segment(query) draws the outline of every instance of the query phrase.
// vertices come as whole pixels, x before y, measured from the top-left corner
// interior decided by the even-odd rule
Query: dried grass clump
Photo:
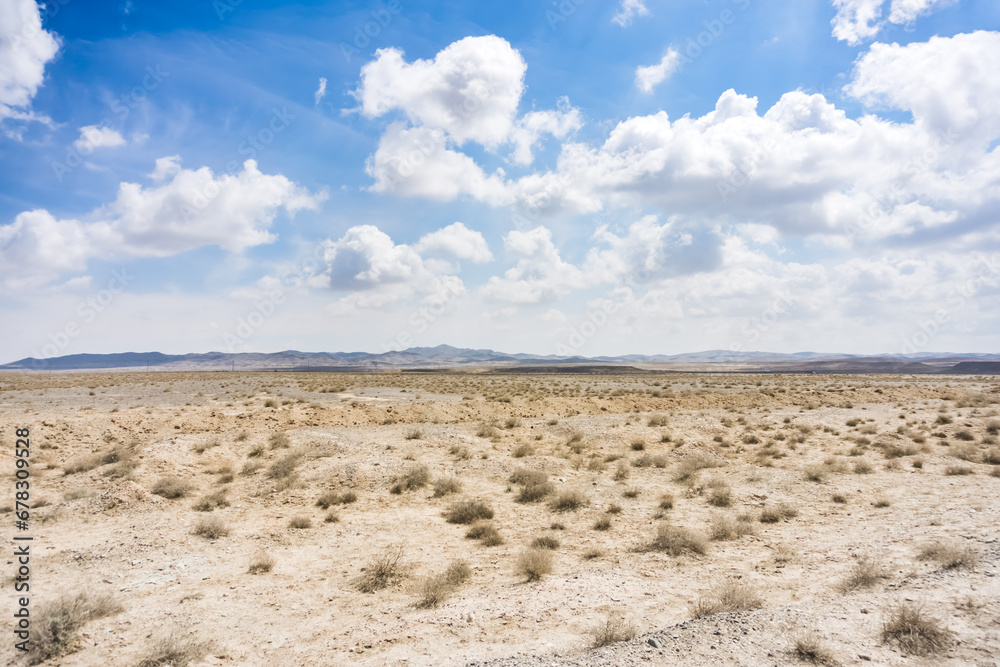
[[[550,536],[539,536],[532,541],[531,546],[535,548],[544,549],[555,550],[559,548],[560,544],[559,540]]]
[[[685,482],[691,480],[700,470],[708,468],[715,467],[714,462],[700,455],[695,455],[685,459],[678,465],[673,478],[677,482]]]
[[[883,623],[881,636],[883,642],[896,645],[908,654],[923,656],[943,652],[952,641],[952,633],[941,625],[939,621],[924,612],[922,605],[909,602],[901,602],[888,610]]]
[[[397,495],[406,492],[415,490],[427,485],[430,480],[430,476],[429,471],[426,465],[417,465],[411,467],[401,475],[393,479],[390,492]]]
[[[89,621],[117,614],[123,611],[122,605],[109,595],[93,595],[86,592],[64,596],[56,600],[40,605],[37,610],[32,609],[32,629],[28,652],[26,656],[29,665],[34,665],[65,654],[72,646],[79,630]]]
[[[463,490],[461,482],[457,477],[446,476],[437,479],[434,483],[433,488],[433,497],[442,497],[450,494],[459,493]]]
[[[168,499],[175,499],[182,498],[189,494],[193,486],[189,481],[174,477],[162,477],[154,485],[152,489],[152,493]]]
[[[226,497],[226,490],[221,490],[214,493],[206,495],[197,501],[193,506],[196,511],[205,512],[210,512],[220,507],[229,507],[229,503]]]
[[[357,494],[353,491],[348,491],[341,494],[336,492],[329,491],[325,493],[317,500],[316,505],[325,510],[332,506],[352,503],[357,501]]]
[[[872,587],[882,580],[889,578],[885,566],[867,555],[861,555],[854,563],[839,587],[841,591],[845,593],[850,591]]]
[[[498,546],[504,543],[504,539],[492,523],[486,522],[478,523],[469,528],[465,536],[469,539],[477,539],[486,547]]]
[[[492,508],[484,502],[477,500],[464,500],[454,503],[445,513],[445,518],[449,523],[460,524],[471,524],[479,520],[486,520],[494,518],[494,512]]]
[[[917,557],[919,561],[935,561],[945,569],[972,568],[978,563],[979,557],[976,551],[968,546],[960,546],[946,545],[939,542],[935,542],[924,545]]]
[[[230,530],[223,520],[216,516],[210,516],[199,520],[194,529],[192,534],[212,540],[230,535]]]
[[[544,471],[521,468],[516,470],[509,479],[510,483],[522,486],[515,500],[520,503],[529,503],[538,502],[555,491],[555,486],[548,479],[548,475]]]
[[[183,637],[176,633],[171,633],[157,640],[143,659],[137,663],[137,667],[186,667],[191,664],[201,661],[212,648],[213,644],[195,637]]]
[[[275,564],[275,558],[264,551],[260,551],[252,558],[248,569],[248,573],[254,575],[262,574],[271,572]]]
[[[760,515],[759,520],[762,523],[776,523],[782,520],[787,520],[798,516],[798,511],[794,507],[785,503],[781,503],[777,505],[765,506]]]
[[[521,553],[516,562],[516,572],[525,577],[526,581],[530,582],[540,580],[543,576],[552,572],[553,568],[553,558],[550,551],[545,549],[529,548]]]
[[[749,585],[737,580],[729,580],[718,586],[710,596],[701,598],[692,608],[693,616],[697,618],[722,613],[754,610],[763,607],[763,600],[755,589]]]
[[[707,542],[702,536],[686,528],[667,524],[661,524],[654,539],[637,550],[645,552],[661,552],[676,557],[689,553],[695,555],[704,555],[707,551]]]
[[[422,608],[433,608],[440,605],[471,577],[471,567],[463,560],[454,560],[443,573],[425,579],[421,588],[421,598],[415,606]]]
[[[754,533],[752,524],[746,521],[734,520],[731,516],[724,514],[716,514],[711,518],[709,533],[711,540],[716,541],[727,541],[736,540],[745,535]]]
[[[797,636],[793,640],[791,650],[792,655],[802,662],[807,662],[816,665],[822,665],[826,667],[833,667],[839,664],[830,650],[826,648],[818,634],[815,632],[808,632]]]
[[[369,560],[359,576],[353,582],[358,590],[365,593],[372,593],[390,587],[405,577],[405,568],[402,562],[403,550],[401,546],[387,548]]]
[[[560,512],[575,511],[589,503],[587,496],[582,491],[575,489],[569,489],[561,492],[554,497],[549,503],[549,508],[553,511]]]
[[[628,622],[624,619],[616,616],[608,616],[605,620],[590,631],[592,639],[591,644],[591,648],[598,648],[625,641],[630,641],[637,635],[637,631],[634,625]]]

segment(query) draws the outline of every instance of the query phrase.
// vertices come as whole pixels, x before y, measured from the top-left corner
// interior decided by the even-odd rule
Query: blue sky
[[[227,0],[173,3],[0,0],[0,272],[3,358],[154,349],[166,352],[386,349],[438,343],[550,354],[673,353],[706,349],[856,352],[998,351],[1000,267],[1000,73],[1000,6],[985,0],[705,0],[566,0],[562,3],[320,2],[288,4]]]

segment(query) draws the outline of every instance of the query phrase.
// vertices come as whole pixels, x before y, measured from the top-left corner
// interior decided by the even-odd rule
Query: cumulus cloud
[[[636,16],[645,16],[650,15],[650,11],[646,6],[644,0],[621,0],[618,12],[615,15],[611,21],[623,27],[628,27]]]
[[[159,159],[153,174],[159,185],[146,188],[136,183],[121,183],[115,200],[91,213],[86,220],[58,219],[44,209],[20,213],[11,224],[0,226],[0,267],[17,267],[17,272],[4,270],[0,277],[26,285],[39,284],[53,280],[62,272],[85,270],[88,258],[166,257],[207,245],[215,245],[231,252],[239,252],[250,246],[273,242],[276,236],[268,230],[279,208],[291,215],[302,209],[316,209],[326,193],[313,194],[281,175],[262,174],[253,160],[246,161],[240,173],[216,177],[206,166],[193,171],[181,168],[177,157]]]
[[[46,117],[37,115],[29,109],[31,102],[43,82],[45,65],[56,56],[60,44],[56,34],[43,30],[39,7],[34,0],[0,0],[0,122],[7,118],[48,122]]]
[[[109,147],[116,147],[125,145],[126,141],[118,131],[110,128],[91,125],[80,128],[80,137],[74,142],[73,146],[82,153],[89,154],[98,148]]]
[[[543,226],[527,231],[513,230],[504,237],[504,249],[518,260],[516,265],[505,272],[503,276],[492,276],[482,288],[482,294],[486,299],[514,303],[537,303],[555,300],[559,296],[567,293],[573,288],[585,285],[584,276],[580,269],[564,261],[552,240],[551,231]]]
[[[514,162],[521,165],[530,165],[533,161],[533,148],[543,135],[547,134],[559,139],[563,139],[580,128],[583,123],[579,110],[570,106],[568,99],[564,97],[560,100],[561,110],[534,111],[527,113],[520,119],[512,130],[510,140],[515,146],[513,157]]]
[[[446,47],[431,60],[419,59],[407,64],[400,49],[390,48],[377,50],[375,59],[362,67],[360,87],[354,92],[361,113],[370,118],[378,117],[395,110],[401,110],[412,123],[446,132],[450,140],[459,145],[471,140],[490,148],[495,148],[506,140],[514,126],[516,112],[524,87],[523,81],[526,65],[519,52],[504,39],[490,35],[479,37],[467,37]]]
[[[661,59],[659,63],[648,66],[639,66],[636,71],[635,80],[637,87],[642,91],[646,93],[652,92],[655,87],[666,79],[677,70],[681,62],[680,52],[670,47]]]
[[[853,46],[874,37],[882,28],[886,21],[882,20],[883,8],[888,0],[833,0],[833,6],[838,12],[832,21],[834,37]],[[911,24],[919,17],[933,12],[958,2],[958,0],[891,0],[887,22],[894,24]]]
[[[483,236],[480,232],[468,228],[460,221],[431,233],[422,237],[415,246],[416,252],[423,254],[444,253],[476,263],[485,263],[494,259]]]

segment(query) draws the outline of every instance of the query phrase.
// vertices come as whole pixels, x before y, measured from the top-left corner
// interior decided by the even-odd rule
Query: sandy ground
[[[794,642],[810,632],[829,655],[829,664],[1000,665],[1000,467],[1000,380],[983,377],[685,375],[591,376],[451,374],[162,373],[0,374],[0,417],[6,499],[13,499],[14,427],[31,428],[33,508],[32,611],[38,624],[43,604],[79,592],[113,597],[123,610],[84,623],[44,665],[139,665],[159,639],[207,642],[207,651],[192,651],[196,665],[430,665],[799,664]],[[921,657],[882,637],[883,623],[908,600],[950,633],[939,652]],[[491,507],[502,544],[488,547],[442,516],[453,503],[476,498]],[[757,594],[761,608],[694,618],[694,608],[727,581]],[[662,524],[683,527],[704,538],[706,554],[643,551]],[[472,575],[436,606],[423,607],[425,581],[459,558],[468,564]],[[551,572],[530,583],[517,566],[519,557],[540,535],[556,538]],[[394,549],[401,553],[399,577],[377,592],[360,592],[358,583],[376,557]],[[521,503],[510,475],[521,468],[547,472],[555,492],[541,502]],[[638,638],[591,651],[594,629],[608,618],[621,620]],[[934,542],[968,552],[968,562],[953,568],[918,556]],[[843,584],[861,558],[876,565],[880,575],[871,585],[848,589]],[[390,491],[398,477],[425,465],[431,483],[397,494]],[[190,492],[173,500],[152,492],[166,476],[189,481]],[[557,512],[545,501],[568,489],[584,494],[582,507]],[[13,559],[8,556],[3,581],[5,619],[14,612]],[[209,516],[221,520],[230,533],[210,540],[193,532]],[[357,501],[324,509],[315,504],[323,493],[351,493]],[[710,539],[721,518],[745,528],[735,539]],[[435,498],[433,481],[452,475],[462,490]],[[262,552],[274,558],[272,571],[250,575],[248,565]],[[223,491],[225,502],[209,512],[194,509],[200,498]],[[775,523],[761,523],[761,512],[783,505],[794,510]],[[6,665],[18,662],[9,632],[0,653]],[[12,502],[2,510],[9,544],[15,533]],[[291,528],[292,517],[309,517],[310,527]],[[673,496],[673,508],[659,507],[664,493]],[[711,504],[728,487],[730,502]]]

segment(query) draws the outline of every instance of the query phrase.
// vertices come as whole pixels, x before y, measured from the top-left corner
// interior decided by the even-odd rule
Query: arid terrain
[[[19,656],[8,625],[2,650],[4,664],[87,665],[795,665],[1000,665],[1000,378],[977,376],[656,374],[592,375],[468,373],[128,373],[0,374],[4,525],[10,546],[14,530],[14,428],[31,429],[31,609],[36,651]],[[2,588],[6,623],[13,619],[15,563],[8,545]]]

